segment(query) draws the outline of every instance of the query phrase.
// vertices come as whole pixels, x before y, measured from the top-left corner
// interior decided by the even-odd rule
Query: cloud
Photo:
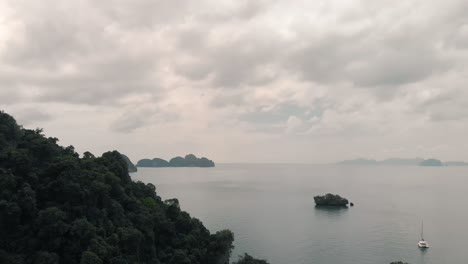
[[[112,123],[111,128],[113,130],[124,133],[128,133],[133,131],[145,125],[145,123],[149,121],[146,115],[138,114],[132,114],[124,113],[116,120]]]
[[[25,126],[42,123],[53,120],[53,116],[47,112],[44,111],[40,109],[29,107],[27,108],[19,109],[14,112],[15,117],[17,120],[17,122]]]
[[[17,101],[19,100],[20,96],[17,91],[7,86],[9,84],[4,84],[6,87],[1,88],[0,91],[0,104],[3,104],[8,105],[13,104]]]
[[[81,6],[70,2],[59,1],[54,5],[44,6],[22,1],[11,2],[12,8],[16,10],[16,16],[11,16],[8,22],[18,30],[10,34],[2,56],[5,70],[0,73],[0,78],[8,83],[10,87],[28,91],[32,89],[38,92],[34,100],[49,102],[66,102],[84,104],[93,104],[114,103],[125,96],[137,93],[145,93],[152,90],[157,90],[158,83],[156,73],[157,61],[157,45],[151,44],[152,38],[145,38],[141,41],[141,36],[130,31],[126,32],[116,28],[111,20],[96,10],[91,2],[84,1]],[[74,8],[89,14],[87,16],[81,12],[70,13]],[[152,47],[143,48],[144,44]]]
[[[162,0],[137,0],[130,2],[123,0],[105,0],[98,3],[93,3],[93,6],[97,7],[101,13],[109,20],[117,24],[122,27],[129,27],[130,30],[139,30],[143,29],[150,30],[158,26],[175,23],[183,23],[185,19],[185,15],[189,12],[190,2],[186,0],[175,0],[170,2]]]
[[[216,87],[237,88],[243,85],[259,85],[270,82],[275,79],[276,75],[274,61],[277,56],[277,50],[281,48],[280,44],[275,42],[273,36],[263,35],[259,32],[237,32],[233,35],[228,36],[223,32],[214,30],[211,32],[200,32],[194,33],[193,31],[185,32],[180,35],[179,46],[183,52],[186,48],[189,51],[188,58],[183,59],[177,64],[175,69],[177,73],[190,79],[198,80],[205,78],[210,78]],[[210,38],[210,34],[212,39],[223,39],[224,41],[215,41],[212,43],[207,43],[203,39]],[[194,46],[199,48],[193,51]]]
[[[289,133],[294,133],[299,131],[302,130],[302,129],[304,125],[303,121],[299,118],[295,116],[290,116],[287,121],[286,126],[286,132]]]
[[[161,105],[157,105],[153,104],[150,100],[136,100],[132,101],[139,105],[133,105],[125,108],[120,116],[118,117],[111,123],[110,128],[114,131],[122,133],[130,133],[140,128],[149,126],[153,126],[163,122],[168,123],[173,122],[179,119],[179,115],[176,113],[168,111]]]
[[[322,35],[305,34],[304,39],[305,44],[291,51],[288,60],[288,65],[297,70],[303,78],[316,82],[330,83],[343,82],[348,82],[360,87],[393,87],[422,80],[430,76],[434,72],[449,69],[452,65],[445,63],[443,55],[438,48],[437,40],[427,41],[426,37],[432,38],[430,25],[420,25],[411,27],[400,21],[400,25],[389,32],[380,33],[380,30],[389,30],[384,28],[392,25],[380,25],[376,20],[373,25],[367,27],[356,33],[342,32],[328,32]]]
[[[251,146],[250,158],[262,161],[263,157],[284,161],[297,158],[297,149],[307,145],[309,150],[303,150],[304,161],[354,158],[350,149],[361,149],[360,157],[398,146],[407,146],[398,153],[411,156],[422,151],[410,146],[423,145],[432,151],[454,158],[468,147],[455,150],[452,146],[463,139],[468,129],[464,124],[468,116],[468,93],[466,87],[468,72],[468,22],[466,18],[467,2],[459,0],[431,2],[416,0],[400,2],[376,1],[331,1],[313,2],[300,0],[292,4],[286,1],[229,0],[223,1],[205,0],[194,2],[183,0],[169,1],[135,0],[71,1],[53,0],[46,5],[26,0],[8,0],[0,3],[0,106],[13,113],[26,124],[37,125],[43,122],[48,129],[58,129],[67,141],[77,140],[86,150],[94,148],[79,140],[80,123],[99,135],[92,144],[101,151],[111,144],[110,139],[130,143],[121,145],[131,154],[138,155],[138,144],[146,144],[147,151],[163,146],[164,150],[170,152],[171,146],[179,151],[190,145],[227,161],[242,161],[246,157],[239,146]],[[275,143],[283,150],[281,155],[262,155],[273,151]],[[313,150],[318,148],[329,150],[316,154]],[[446,149],[431,148],[437,145],[448,145]]]

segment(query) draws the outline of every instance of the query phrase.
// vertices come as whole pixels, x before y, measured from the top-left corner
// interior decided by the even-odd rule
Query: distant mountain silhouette
[[[444,166],[444,165],[440,160],[436,159],[427,159],[422,161],[418,164],[421,166]]]
[[[409,159],[401,158],[392,158],[379,161],[377,160],[372,159],[358,158],[359,159],[345,160],[337,163],[337,164],[342,165],[381,165],[402,166],[411,166],[420,165],[418,164],[424,160],[420,158],[413,158]]]
[[[391,158],[379,161],[374,159],[358,158],[357,159],[345,160],[335,163],[338,165],[376,165],[399,166],[468,166],[468,162],[460,161],[451,161],[443,162],[437,159],[408,158]]]
[[[159,158],[158,158],[151,159],[143,159],[138,161],[136,165],[138,167],[170,167],[168,161]]]
[[[216,165],[213,161],[206,158],[205,157],[199,158],[192,154],[189,154],[184,157],[177,156],[173,158],[168,161],[159,158],[149,159],[143,159],[138,161],[136,166],[139,167],[213,167]]]
[[[391,159],[386,159],[379,162],[380,164],[385,165],[416,165],[423,161],[423,159],[419,158],[406,159],[402,158],[389,158]]]
[[[448,161],[443,164],[446,166],[468,166],[468,162],[460,161]]]

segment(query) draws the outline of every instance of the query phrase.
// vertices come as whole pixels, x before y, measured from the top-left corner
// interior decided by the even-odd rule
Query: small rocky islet
[[[345,198],[340,196],[341,195],[328,193],[327,194],[319,196],[315,196],[314,199],[315,203],[317,207],[346,207],[349,203],[348,199]],[[351,202],[352,206],[354,206],[353,202],[352,204]]]

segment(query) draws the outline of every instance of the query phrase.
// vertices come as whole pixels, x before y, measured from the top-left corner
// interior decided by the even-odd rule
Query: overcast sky
[[[446,0],[435,1],[419,0],[395,1],[371,0],[352,1],[210,0],[95,0],[65,1],[0,0],[0,108],[16,117],[20,123],[29,128],[42,127],[47,135],[58,137],[63,145],[73,144],[80,153],[88,150],[98,155],[107,150],[117,149],[135,161],[146,156],[168,158],[189,153],[211,158],[218,162],[294,162],[319,163],[359,157],[382,159],[392,157],[434,157],[446,160],[468,160],[468,0]]]

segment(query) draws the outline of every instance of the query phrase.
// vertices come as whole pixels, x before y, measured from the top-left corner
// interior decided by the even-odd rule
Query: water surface
[[[235,233],[233,257],[246,252],[259,258],[267,259],[272,264],[386,264],[395,260],[402,260],[415,264],[440,264],[444,263],[457,264],[468,263],[464,245],[468,237],[468,197],[468,167],[352,166],[280,165],[250,164],[221,164],[214,168],[139,168],[138,172],[132,174],[133,179],[155,184],[158,193],[163,199],[178,198],[182,208],[201,221],[212,231],[228,228]],[[353,208],[332,210],[314,208],[313,196],[328,192],[337,193],[347,198],[355,204]],[[426,252],[416,248],[420,233],[421,219],[424,219],[424,233],[431,246]]]

